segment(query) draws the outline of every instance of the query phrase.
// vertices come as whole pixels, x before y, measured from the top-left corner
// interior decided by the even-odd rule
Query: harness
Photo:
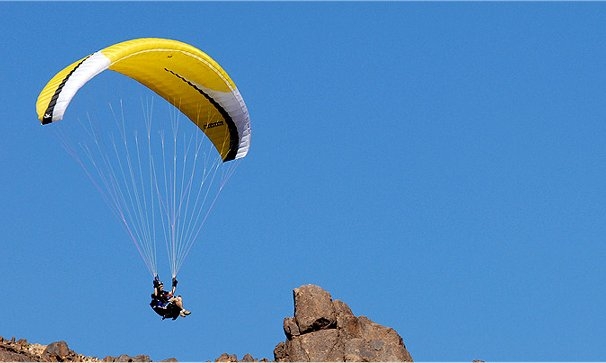
[[[162,291],[159,296],[151,294],[152,301],[150,303],[151,308],[159,315],[162,316],[162,320],[169,318],[172,318],[172,320],[176,320],[179,316],[180,310],[176,305],[169,301],[166,297],[169,293]]]

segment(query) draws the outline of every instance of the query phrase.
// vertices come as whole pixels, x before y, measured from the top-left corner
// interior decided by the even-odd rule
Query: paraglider
[[[162,317],[162,320],[169,318],[175,321],[179,316],[184,317],[191,314],[191,312],[183,307],[183,301],[180,295],[175,296],[175,293],[178,282],[175,276],[172,280],[172,288],[170,292],[163,289],[163,282],[159,280],[159,276],[156,275],[153,281],[154,292],[150,295],[152,299],[150,305],[155,312]]]
[[[185,258],[200,235],[202,228],[221,191],[238,163],[249,151],[251,134],[248,110],[235,83],[218,63],[205,53],[193,46],[176,40],[157,38],[140,38],[117,43],[80,59],[61,70],[49,81],[39,94],[36,104],[37,117],[44,126],[62,120],[77,92],[100,73],[111,70],[135,80],[164,99],[178,111],[164,127],[170,131],[157,131],[149,115],[143,115],[145,122],[123,122],[113,134],[106,130],[109,124],[91,122],[87,134],[92,135],[93,141],[88,144],[78,141],[78,147],[66,146],[67,151],[76,157],[97,188],[104,193],[104,197],[130,237],[154,279],[154,292],[150,306],[164,318],[189,315],[183,307],[181,297],[173,296],[177,283],[176,276]],[[171,292],[164,291],[159,283],[156,250],[156,240],[163,240],[166,247],[173,283]],[[210,141],[209,151],[203,151],[204,140]],[[190,122],[181,122],[178,115],[184,115]],[[129,132],[131,127],[142,127],[135,131]],[[135,142],[128,141],[131,134]]]

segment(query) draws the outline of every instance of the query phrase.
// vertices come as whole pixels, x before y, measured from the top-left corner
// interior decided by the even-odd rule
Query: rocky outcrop
[[[34,344],[29,343],[27,340],[23,339],[16,340],[13,336],[9,341],[0,336],[0,361],[36,362],[73,362],[98,361],[96,358],[88,357],[78,354],[69,348],[66,342],[62,341],[55,342],[48,345]]]
[[[116,357],[108,356],[106,357],[101,361],[106,362],[152,362],[151,358],[147,355],[138,355],[133,357],[126,355],[121,355]],[[166,361],[176,362],[175,358],[167,360],[163,360],[163,362]]]
[[[146,355],[138,355],[133,357],[126,355],[121,355],[116,357],[108,356],[102,359],[94,357],[90,357],[79,354],[70,349],[65,341],[59,341],[46,345],[31,343],[24,339],[16,340],[14,337],[9,340],[0,337],[0,362],[150,362],[151,358]],[[172,358],[164,361],[176,361],[176,359]]]
[[[223,353],[222,355],[217,358],[216,358],[215,362],[259,362],[260,361],[251,356],[253,355],[247,354],[244,355],[240,361],[237,356],[238,355],[233,354]],[[268,362],[267,358],[262,358],[260,362]]]
[[[313,361],[317,362],[332,361],[350,361],[362,362],[385,361],[413,361],[400,336],[395,330],[375,323],[363,316],[356,317],[344,302],[332,299],[331,295],[320,287],[313,285],[305,285],[293,290],[295,308],[294,317],[285,317],[283,325],[286,341],[278,344],[274,350],[274,359],[279,362],[290,362]]]
[[[412,361],[412,357],[406,349],[402,339],[395,330],[375,323],[363,316],[356,317],[344,302],[333,299],[328,292],[315,285],[306,285],[294,289],[294,316],[285,318],[283,324],[286,341],[279,343],[274,350],[274,359],[278,362],[311,361],[321,362],[326,361],[356,361],[360,362],[379,361]],[[33,344],[24,339],[5,339],[0,336],[0,362],[148,362],[153,360],[147,355],[128,356],[122,355],[116,357],[108,356],[102,359],[85,356],[72,351],[64,341],[58,341],[47,345]],[[240,361],[236,355],[224,353],[214,361],[219,362],[258,362],[249,354],[244,355]],[[163,361],[176,362],[175,357]],[[264,357],[260,362],[268,362]]]
[[[40,347],[33,347],[24,339],[15,340],[14,336],[11,340],[7,340],[1,337],[0,338],[0,361],[6,362],[9,361],[21,362],[30,361],[34,361],[33,357],[39,356],[42,352],[44,348],[40,349]]]

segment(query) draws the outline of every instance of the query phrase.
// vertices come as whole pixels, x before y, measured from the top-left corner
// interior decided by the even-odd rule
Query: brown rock
[[[216,358],[215,362],[257,362],[258,360],[254,358],[251,354],[245,354],[242,358],[242,360],[238,360],[238,359],[237,355],[233,354],[223,353],[222,355],[217,358]],[[269,361],[265,358],[264,358],[259,361],[263,362],[265,362]]]
[[[299,327],[298,326],[296,322],[294,317],[289,317],[284,319],[283,326],[284,331],[287,337],[289,338],[300,335]]]
[[[283,342],[279,342],[274,349],[274,360],[278,362],[290,362],[292,361],[289,355],[289,348],[287,347],[287,343]],[[288,339],[287,342],[289,341]]]
[[[252,355],[248,354],[248,353],[244,355],[241,361],[242,362],[254,362],[255,360],[252,356]]]
[[[343,349],[337,329],[325,329],[319,331],[313,332],[296,337],[290,342],[290,346],[294,348],[291,354],[291,358],[295,361],[327,362],[342,361]]]
[[[294,318],[301,334],[322,329],[333,328],[336,326],[336,315],[333,303],[330,294],[318,286],[312,285],[306,285],[298,288],[294,289],[293,293],[295,302],[295,307]]]
[[[42,358],[47,361],[54,362],[63,362],[69,360],[69,358],[73,358],[77,355],[72,351],[71,351],[65,341],[60,341],[49,344],[42,354]]]
[[[147,355],[143,355],[131,356],[124,354],[123,354],[116,357],[108,356],[104,358],[103,357],[103,362],[151,362],[151,358]]]
[[[349,339],[360,338],[362,335],[357,317],[355,317],[350,308],[343,301],[336,300],[332,303],[334,304],[337,316],[337,329],[339,329],[342,339]]]
[[[412,357],[406,349],[402,339],[395,330],[375,323],[363,316],[356,317],[347,304],[338,300],[333,301],[329,293],[314,285],[306,285],[294,290],[295,317],[285,318],[283,326],[287,340],[278,344],[274,350],[274,359],[279,362],[312,361],[318,362],[333,361],[356,361],[360,362],[383,361],[412,361]]]
[[[216,359],[215,362],[238,362],[237,356],[234,354],[230,354],[224,353]]]

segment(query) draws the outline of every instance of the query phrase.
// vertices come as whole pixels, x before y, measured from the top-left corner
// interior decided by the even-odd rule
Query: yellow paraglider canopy
[[[73,63],[55,75],[42,90],[37,100],[36,107],[39,120],[44,124],[61,120],[67,107],[78,90],[99,73],[107,69],[115,71],[132,78],[154,91],[175,106],[202,130],[212,142],[224,161],[234,160],[246,156],[250,145],[250,126],[248,110],[235,84],[219,64],[202,51],[188,44],[174,40],[157,38],[140,38],[119,43],[108,47]]]

